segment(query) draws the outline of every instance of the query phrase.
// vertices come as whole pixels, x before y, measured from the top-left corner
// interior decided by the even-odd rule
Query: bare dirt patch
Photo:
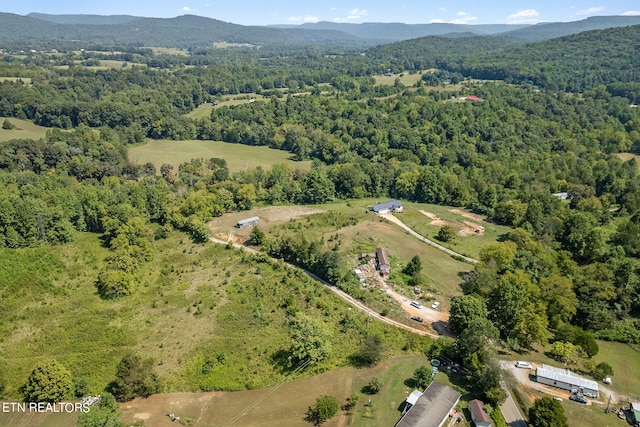
[[[237,243],[245,242],[249,238],[252,227],[236,229],[235,226],[239,220],[256,216],[260,217],[259,227],[265,229],[300,217],[325,212],[322,210],[304,206],[272,206],[261,208],[248,211],[234,212],[227,213],[220,217],[214,219],[208,223],[215,237],[227,241],[231,240]]]
[[[458,232],[461,236],[480,235],[484,233],[484,227],[473,222],[467,221],[446,221],[439,218],[436,214],[422,210],[418,211],[432,220],[429,224],[436,226],[440,226],[449,225],[459,230]],[[471,214],[455,209],[450,211],[466,217],[474,219],[479,218],[481,222],[483,219],[475,215]]]
[[[472,219],[479,222],[485,222],[483,218],[479,215],[467,212],[457,209],[453,209],[449,212],[455,213],[464,217]]]

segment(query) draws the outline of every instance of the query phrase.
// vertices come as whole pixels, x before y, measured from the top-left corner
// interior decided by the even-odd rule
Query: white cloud
[[[439,23],[462,24],[469,24],[473,21],[477,20],[478,18],[469,14],[469,13],[462,11],[456,12],[457,18],[448,21],[438,18],[433,19],[428,22],[430,23]]]
[[[184,12],[188,13],[195,12],[195,9],[193,9],[187,6],[184,6],[181,10]]]
[[[441,7],[437,10],[441,11],[445,11],[445,8],[443,7]]]
[[[364,9],[361,9],[355,8],[351,10],[350,10],[347,17],[348,20],[352,20],[359,19],[364,16],[368,16],[368,11]]]
[[[529,24],[538,22],[539,13],[534,9],[527,9],[515,13],[507,17],[508,24]]]
[[[288,18],[288,20],[292,22],[313,23],[319,22],[319,18],[316,16],[306,15],[308,16],[293,16]]]
[[[338,23],[342,23],[355,20],[358,20],[364,17],[368,16],[368,11],[365,9],[354,8],[354,9],[349,10],[346,17],[337,17],[333,18],[333,21]]]
[[[583,16],[587,16],[596,14],[601,12],[605,10],[605,8],[601,6],[597,6],[599,7],[591,7],[587,9],[581,10],[577,12],[576,11],[576,15]]]
[[[621,14],[623,16],[640,16],[640,11],[627,11]]]

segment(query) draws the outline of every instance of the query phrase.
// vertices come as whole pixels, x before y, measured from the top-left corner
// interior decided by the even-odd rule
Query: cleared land
[[[636,159],[636,160],[638,171],[640,171],[640,155],[635,154],[631,153],[618,153],[618,157],[624,162],[628,161],[632,159]]]
[[[46,133],[50,128],[39,126],[31,122],[24,120],[13,118],[8,118],[8,120],[16,126],[16,129],[11,130],[7,130],[0,128],[0,142],[7,141],[13,139],[33,139],[37,140],[45,137]],[[3,117],[0,117],[0,124],[7,118]]]
[[[405,206],[403,212],[395,215],[403,222],[419,234],[461,254],[477,259],[482,246],[496,241],[512,229],[486,221],[486,218],[457,208],[437,205],[413,203]],[[449,225],[457,229],[457,235],[451,242],[441,242],[435,238],[443,225]]]
[[[323,425],[330,427],[353,425],[358,426],[391,426],[397,422],[401,414],[398,409],[413,388],[407,385],[415,369],[430,362],[423,356],[410,356],[386,361],[372,368],[359,369],[348,367],[309,378],[282,384],[271,388],[239,392],[185,393],[160,394],[147,399],[137,399],[121,406],[122,418],[126,423],[146,418],[146,424],[161,427],[174,425],[165,414],[169,412],[196,420],[193,426],[309,426],[303,419],[308,407],[312,405],[317,397],[324,394],[335,396],[342,402],[354,391],[360,394],[358,405],[350,414],[343,411]],[[371,397],[371,407],[366,407],[369,396],[360,393],[361,388],[374,377],[378,377],[384,384],[381,392]]]
[[[258,167],[269,168],[276,163],[285,163],[295,168],[306,169],[310,168],[310,161],[298,162],[289,159],[291,154],[285,151],[272,149],[264,146],[258,147],[214,141],[205,141],[193,140],[181,141],[149,140],[146,144],[131,148],[129,152],[129,160],[138,164],[153,163],[159,171],[161,164],[171,164],[177,172],[179,164],[187,162],[194,158],[203,158],[207,160],[211,158],[222,158],[226,160],[230,171],[235,172]]]
[[[418,82],[421,78],[424,73],[429,71],[423,71],[416,73],[410,73],[406,72],[398,74],[390,75],[375,75],[374,77],[377,85],[394,85],[396,80],[399,79],[401,83],[407,86],[411,86]]]
[[[24,383],[36,361],[55,358],[65,365],[76,378],[87,378],[89,392],[98,393],[114,378],[116,365],[125,352],[131,350],[152,358],[167,390],[238,390],[264,387],[344,366],[348,363],[348,357],[356,352],[364,329],[384,336],[389,356],[397,355],[411,334],[376,321],[367,322],[366,314],[350,311],[349,306],[336,296],[301,273],[247,257],[243,252],[215,244],[195,245],[180,232],[156,243],[154,260],[142,266],[139,286],[132,296],[116,301],[105,301],[96,296],[95,277],[109,251],[102,246],[97,235],[80,233],[74,243],[57,247],[0,251],[0,291],[5,309],[0,312],[0,358],[3,362],[4,395],[13,399],[19,398],[18,387]],[[283,369],[279,354],[291,346],[291,336],[286,322],[287,312],[282,302],[287,298],[291,299],[289,307],[324,321],[331,332],[332,354],[327,360],[303,373],[290,374],[289,369]],[[339,322],[349,312],[355,328],[341,332]]]
[[[20,80],[24,82],[26,84],[31,84],[32,80],[31,78],[27,77],[0,77],[0,82],[7,81],[15,81],[13,82]]]

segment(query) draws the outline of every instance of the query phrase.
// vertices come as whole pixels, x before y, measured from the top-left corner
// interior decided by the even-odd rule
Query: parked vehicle
[[[422,307],[422,305],[418,302],[414,300],[410,302],[410,305],[416,308],[421,309]]]
[[[413,320],[421,323],[425,320],[422,318],[417,316],[413,316],[412,318],[411,316],[411,320]]]
[[[431,306],[432,309],[437,310],[439,308],[440,304],[440,302],[436,301],[435,301]]]
[[[570,396],[569,399],[576,402],[584,404],[587,404],[587,399],[581,396],[573,394],[573,395]]]
[[[531,369],[533,368],[531,364],[529,362],[521,361],[517,361],[515,365],[518,368]]]

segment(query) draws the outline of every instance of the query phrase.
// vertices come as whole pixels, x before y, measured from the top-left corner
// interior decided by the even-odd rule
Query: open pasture
[[[400,419],[399,406],[413,389],[404,384],[419,366],[428,365],[429,361],[423,356],[407,356],[382,362],[375,367],[358,369],[351,367],[346,367],[309,378],[281,384],[270,388],[238,392],[182,393],[161,394],[145,399],[138,399],[121,405],[122,420],[129,422],[144,419],[146,424],[161,427],[174,425],[165,413],[173,413],[183,418],[190,418],[194,420],[193,426],[275,426],[310,426],[304,419],[306,411],[321,394],[335,396],[342,404],[353,391],[359,393],[359,402],[350,413],[343,411],[322,425],[329,427],[353,425],[358,426],[392,426]],[[371,398],[371,411],[365,409],[369,397],[359,391],[374,377],[378,377],[383,384],[382,390]]]
[[[14,124],[16,128],[11,130],[7,130],[0,127],[0,142],[4,142],[13,139],[33,139],[37,140],[45,137],[48,128],[36,125],[34,123],[24,120],[13,118],[8,118],[9,121]],[[0,124],[7,118],[3,117],[0,117]]]
[[[214,141],[189,140],[185,141],[153,140],[148,140],[146,144],[134,147],[129,150],[129,160],[140,165],[150,162],[155,165],[158,172],[162,164],[171,164],[177,170],[179,165],[189,161],[194,158],[202,158],[206,160],[213,158],[222,158],[226,160],[230,171],[235,172],[258,167],[269,168],[276,163],[284,163],[296,168],[307,169],[311,166],[309,161],[298,162],[291,160],[288,152],[263,146],[252,146]]]

